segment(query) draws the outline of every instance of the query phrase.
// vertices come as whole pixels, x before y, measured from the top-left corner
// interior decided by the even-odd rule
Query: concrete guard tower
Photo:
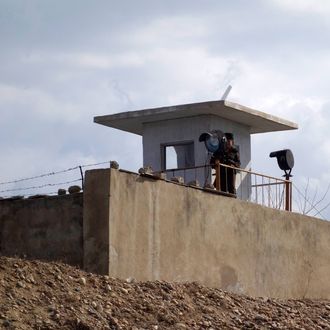
[[[251,170],[251,134],[298,129],[297,124],[235,103],[222,100],[147,109],[94,117],[94,122],[103,125],[136,134],[141,135],[143,139],[143,166],[151,166],[154,171],[162,171],[175,168],[182,168],[206,165],[208,161],[208,155],[204,144],[197,140],[201,133],[216,130],[233,133],[235,138],[235,145],[239,148],[241,160],[241,168]],[[211,181],[211,173],[206,172],[205,167],[201,169],[182,173],[175,172],[175,175],[185,176],[185,181],[198,179],[201,185]],[[242,182],[235,182],[239,191]],[[249,199],[249,193],[246,193],[244,199]],[[167,176],[172,176],[170,171]]]

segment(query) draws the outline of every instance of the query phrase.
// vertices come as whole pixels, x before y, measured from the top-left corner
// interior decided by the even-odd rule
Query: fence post
[[[215,162],[216,177],[215,181],[216,185],[216,190],[220,191],[221,184],[220,183],[220,162],[221,161],[217,160]]]
[[[286,178],[285,187],[285,196],[286,194],[285,209],[287,211],[292,211],[292,206],[291,189],[291,183],[288,178]]]

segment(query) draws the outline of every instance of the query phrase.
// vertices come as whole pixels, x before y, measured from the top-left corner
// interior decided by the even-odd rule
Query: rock
[[[147,166],[140,168],[138,171],[139,174],[142,175],[153,175],[153,171],[151,166]]]
[[[255,321],[259,321],[263,322],[268,321],[268,317],[264,316],[266,315],[261,315],[257,314],[254,318]]]
[[[57,311],[57,309],[55,305],[51,305],[49,306],[48,307],[48,312],[56,313]]]
[[[213,184],[207,183],[204,185],[204,189],[209,189],[214,190],[215,188]]]
[[[66,189],[64,189],[60,188],[59,190],[58,188],[58,195],[66,195]]]
[[[11,322],[10,321],[6,319],[7,320],[4,320],[2,324],[3,324],[4,327],[11,327]]]
[[[129,283],[134,283],[136,281],[134,277],[130,277],[126,279],[126,282]]]
[[[155,177],[161,180],[166,180],[167,176],[165,172],[157,172],[159,173],[155,173]]]
[[[130,293],[129,292],[127,289],[123,288],[121,288],[121,291],[126,294]]]
[[[36,282],[32,274],[28,275],[28,276],[26,280],[30,283],[35,284]]]
[[[68,265],[59,266],[55,263],[44,263],[37,261],[19,260],[0,256],[0,328],[7,329],[91,329],[130,329],[134,330],[151,329],[203,329],[207,330],[224,329],[327,329],[329,325],[330,305],[329,300],[320,300],[306,299],[294,300],[254,298],[203,286],[197,283],[170,283],[163,281],[136,281],[131,278],[125,280],[88,273]],[[32,278],[37,280],[38,285],[30,285]],[[20,290],[20,283],[27,286]],[[75,287],[79,287],[79,293],[75,292]],[[61,279],[58,283],[59,275]]]
[[[69,194],[79,193],[81,191],[81,187],[77,185],[72,185],[74,186],[70,186],[68,189]]]
[[[119,165],[117,161],[110,161],[110,168],[115,169],[119,169]]]
[[[27,286],[21,281],[18,281],[17,283],[17,287],[24,288]]]
[[[187,183],[188,186],[196,187],[200,187],[199,181],[197,180],[193,180]]]
[[[180,184],[184,184],[184,178],[180,176],[173,176],[175,177],[171,177],[170,180],[170,181],[175,182]]]

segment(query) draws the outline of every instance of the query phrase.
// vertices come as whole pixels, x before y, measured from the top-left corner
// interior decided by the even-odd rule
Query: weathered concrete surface
[[[330,223],[297,214],[280,211],[163,181],[159,181],[120,171],[111,170],[110,190],[103,186],[94,203],[102,215],[94,217],[101,227],[94,231],[94,249],[91,255],[100,256],[104,260],[106,253],[110,252],[108,261],[100,269],[102,273],[109,266],[109,275],[124,278],[133,277],[139,280],[199,281],[207,285],[256,296],[265,296],[287,298],[313,297],[330,299]],[[93,182],[107,182],[104,178],[104,173],[100,171],[93,173]],[[106,212],[108,212],[110,227],[106,222]],[[99,234],[101,243],[96,246]],[[109,232],[109,248],[106,237]],[[101,199],[104,204],[96,204]],[[103,193],[109,194],[102,197]]]
[[[20,255],[25,255],[30,258],[35,258],[47,260],[59,260],[74,265],[81,266],[83,257],[83,237],[82,233],[83,207],[83,202],[82,193],[69,195],[48,197],[44,198],[18,200],[14,201],[6,200],[0,200],[0,254],[8,256]]]
[[[110,169],[106,170],[98,170],[86,171],[85,176],[84,202],[83,223],[84,260],[83,264],[85,270],[102,274],[109,274],[109,219],[110,177]],[[115,172],[118,170],[111,170]]]

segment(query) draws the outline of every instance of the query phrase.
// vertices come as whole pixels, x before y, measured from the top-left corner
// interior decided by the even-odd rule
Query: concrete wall
[[[105,265],[111,276],[124,278],[133,277],[140,280],[199,281],[207,285],[256,296],[265,296],[287,298],[313,297],[330,299],[330,222],[320,220],[292,213],[267,208],[216,194],[163,181],[159,181],[129,173],[111,170],[109,186],[102,185],[99,196],[105,196],[109,202],[104,203],[101,223],[105,232],[100,235],[109,256]],[[93,176],[93,180],[104,180],[105,173],[92,171],[85,176]],[[101,252],[95,244],[94,250],[88,252],[96,256]],[[98,219],[85,217],[84,225]],[[100,230],[93,236],[88,239],[97,241]],[[107,211],[109,224],[105,221]],[[107,242],[106,233],[110,234]],[[93,204],[95,208],[101,206]]]
[[[111,195],[110,194],[110,172],[108,168],[107,170],[97,170],[87,171],[85,178],[83,223],[84,267],[87,271],[103,274],[109,274],[109,217],[110,207],[109,207]]]
[[[24,255],[30,258],[35,258],[47,260],[60,260],[67,263],[75,265],[82,265],[83,251],[82,213],[83,207],[83,202],[82,193],[72,195],[56,196],[43,198],[18,200],[14,201],[8,200],[0,200],[0,254],[8,256],[20,256]]]

